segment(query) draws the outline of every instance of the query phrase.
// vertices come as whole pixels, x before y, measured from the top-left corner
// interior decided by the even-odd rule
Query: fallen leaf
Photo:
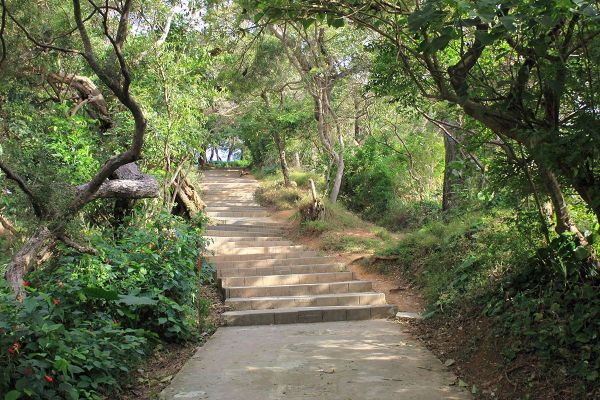
[[[327,369],[320,369],[316,372],[320,372],[329,374],[333,374],[335,371],[335,369],[333,368],[329,368]]]

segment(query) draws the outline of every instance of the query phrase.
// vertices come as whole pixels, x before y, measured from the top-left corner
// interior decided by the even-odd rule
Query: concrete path
[[[240,170],[207,170],[202,183],[203,199],[207,205],[206,211],[212,222],[207,231],[207,236],[214,242],[210,248],[215,253],[207,258],[217,268],[217,277],[224,293],[225,303],[232,309],[224,314],[227,325],[261,325],[375,319],[384,319],[395,315],[396,307],[387,303],[384,294],[374,291],[372,282],[358,280],[336,257],[323,256],[301,245],[296,245],[282,236],[286,226],[270,217],[269,211],[256,203],[253,196],[259,182],[249,176],[240,176]]]
[[[411,400],[470,399],[470,395],[454,385],[456,378],[428,351],[417,342],[395,322],[381,319],[393,314],[394,307],[386,304],[383,294],[373,292],[370,282],[357,281],[353,275],[334,259],[322,256],[291,243],[282,236],[282,226],[269,218],[267,210],[258,206],[252,198],[257,182],[250,177],[239,177],[239,171],[207,171],[204,186],[208,214],[218,224],[208,229],[216,255],[210,259],[216,266],[228,305],[237,309],[225,314],[228,325],[252,325],[221,327],[186,364],[160,396],[164,400],[300,400]]]
[[[471,399],[470,395],[453,384],[456,378],[429,352],[402,330],[401,326],[391,321],[375,321],[331,322],[316,324],[296,324],[279,326],[221,327],[183,368],[161,395],[162,400],[188,399],[193,400],[294,400],[298,399],[343,400],[414,400]]]

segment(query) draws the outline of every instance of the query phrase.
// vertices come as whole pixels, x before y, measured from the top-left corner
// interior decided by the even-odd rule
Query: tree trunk
[[[330,200],[332,203],[336,203],[340,190],[344,171],[345,165],[344,160],[343,147],[339,152],[337,164],[337,169],[334,181],[332,190],[330,194]]]
[[[232,157],[235,150],[235,138],[232,138],[230,142],[229,148],[227,156],[227,162],[230,162]]]
[[[298,169],[301,169],[302,167],[299,153],[297,151],[295,152],[294,153],[294,167]]]
[[[75,107],[71,110],[70,114],[75,115],[80,108],[85,104],[89,104],[88,112],[92,118],[100,120],[102,124],[102,130],[106,130],[114,125],[109,112],[108,106],[103,95],[91,79],[87,77],[63,72],[55,73],[52,72],[47,74],[47,81],[55,92],[59,101],[62,101],[61,96],[65,93],[73,91],[77,92],[79,97],[79,101]],[[73,90],[61,91],[63,85],[67,85],[67,89]]]
[[[579,238],[585,240],[585,239],[579,230],[571,220],[569,209],[556,176],[550,171],[540,166],[540,171],[546,187],[549,193],[552,203],[556,218],[556,233],[561,234],[565,232],[572,232]]]
[[[209,159],[209,161],[214,161],[214,157],[215,151],[214,147],[211,146],[210,148],[211,152]]]
[[[443,211],[448,211],[452,209],[457,205],[458,198],[457,188],[461,186],[463,182],[462,177],[458,174],[456,174],[451,166],[452,163],[461,159],[459,153],[458,144],[447,135],[444,134],[444,139],[445,155],[443,187],[442,208]]]
[[[135,203],[134,199],[129,197],[127,198],[118,197],[115,201],[113,215],[114,219],[112,227],[117,228],[122,225],[126,216],[131,215]],[[129,163],[118,168],[110,179],[131,180],[138,180],[140,181],[147,178],[154,179],[148,176],[143,175],[137,163]]]
[[[149,175],[143,175],[143,178],[138,180],[106,180],[95,193],[90,197],[90,201],[100,198],[118,198],[131,199],[154,198],[158,197],[160,189],[158,183],[155,178]],[[84,191],[89,185],[85,184],[77,187],[78,191]]]
[[[179,212],[190,218],[194,218],[207,206],[201,199],[199,193],[189,180],[187,178],[187,174],[181,171],[179,179],[176,179],[171,186],[173,191],[173,199],[178,205]]]
[[[17,235],[17,231],[11,223],[0,213],[0,237],[6,237],[10,239],[15,236]]]
[[[288,165],[286,160],[285,145],[285,141],[281,137],[280,133],[274,133],[273,138],[277,148],[282,172],[285,186],[290,186],[291,180],[290,181],[289,170]]]
[[[208,146],[205,144],[203,144],[200,149],[199,160],[198,159],[200,168],[202,168],[206,166],[208,162],[207,155]]]
[[[5,275],[6,279],[10,285],[14,294],[19,301],[23,300],[25,296],[25,292],[23,282],[23,277],[32,270],[39,257],[39,255],[45,253],[44,249],[52,245],[54,241],[54,236],[48,228],[42,227],[31,237],[27,241],[14,256],[9,263]]]

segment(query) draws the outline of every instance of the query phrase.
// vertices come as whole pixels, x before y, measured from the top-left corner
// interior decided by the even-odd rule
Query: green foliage
[[[352,156],[346,156],[346,166],[341,197],[351,210],[358,211],[368,219],[373,220],[385,214],[396,197],[396,181],[397,173],[394,168],[389,167],[394,164],[393,157],[386,157],[386,152],[374,137],[369,137],[362,146],[354,148]]]
[[[0,355],[0,393],[11,393],[12,398],[53,399],[102,399],[104,393],[114,393],[119,390],[121,381],[129,375],[136,363],[147,354],[150,333],[140,329],[127,328],[108,313],[98,310],[89,313],[82,310],[75,304],[41,291],[30,291],[30,296],[22,303],[16,301],[5,286],[0,289]]]
[[[435,157],[439,150],[439,138],[435,134],[411,132],[400,143],[396,137],[390,137],[389,127],[382,127],[380,131],[366,138],[360,147],[354,147],[345,155],[346,165],[340,198],[350,210],[357,212],[364,218],[393,230],[399,230],[419,226],[428,220],[435,219],[440,209],[439,192],[432,187],[428,188],[425,184],[426,181],[433,182],[440,179],[443,171]]]
[[[150,219],[137,216],[117,234],[117,239],[107,235],[96,235],[91,241],[99,252],[98,256],[77,254],[65,248],[52,265],[27,277],[28,298],[22,303],[16,302],[6,286],[0,292],[0,328],[3,334],[0,340],[0,391],[16,390],[25,398],[83,398],[98,399],[109,393],[115,393],[137,363],[149,353],[150,345],[158,339],[173,341],[194,339],[198,333],[198,317],[206,316],[207,299],[197,298],[199,284],[212,284],[213,269],[199,259],[207,243],[201,236],[202,220],[195,226],[177,217],[162,213]],[[13,351],[16,342],[19,351]]]
[[[99,236],[92,243],[99,252],[99,256],[75,254],[67,254],[56,261],[57,267],[49,277],[46,272],[42,276],[32,275],[31,280],[41,284],[49,279],[53,282],[62,282],[65,293],[60,294],[66,298],[75,298],[79,308],[109,307],[116,317],[128,325],[139,327],[157,333],[161,338],[169,340],[192,338],[196,329],[194,318],[194,304],[198,275],[196,264],[207,243],[201,236],[201,227],[194,227],[179,218],[162,213],[156,218],[142,224],[134,223],[124,227],[115,241]],[[205,280],[211,279],[211,271],[205,268],[202,272]],[[116,301],[119,295],[133,296],[127,301]],[[135,301],[135,298],[149,299],[149,302]]]
[[[397,262],[379,265],[380,270],[384,272],[399,268],[410,276],[422,287],[432,313],[462,306],[467,301],[473,301],[492,287],[497,278],[502,276],[510,270],[516,269],[528,259],[536,244],[524,239],[522,234],[515,228],[514,221],[506,211],[489,216],[472,212],[466,216],[454,218],[448,222],[440,221],[429,222],[417,230],[405,233],[397,243],[381,251],[381,255],[398,256]]]
[[[507,355],[523,352],[533,352],[561,375],[581,378],[576,389],[580,390],[592,387],[598,387],[598,377],[600,373],[600,343],[598,336],[600,329],[600,295],[597,269],[589,264],[587,254],[582,255],[579,247],[570,235],[564,235],[553,240],[550,245],[539,250],[536,256],[531,258],[527,264],[518,269],[503,282],[503,290],[496,296],[492,296],[484,310],[488,314],[496,317],[505,333],[517,338],[506,352]]]

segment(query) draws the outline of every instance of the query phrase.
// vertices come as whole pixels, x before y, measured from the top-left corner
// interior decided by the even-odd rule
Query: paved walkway
[[[298,399],[343,400],[414,400],[469,399],[469,394],[452,385],[456,379],[433,355],[412,338],[396,323],[383,320],[331,322],[315,324],[301,324],[220,328],[215,334],[182,369],[162,395],[162,399],[257,400],[294,400]]]
[[[206,211],[212,222],[206,234],[213,242],[211,249],[215,254],[207,257],[216,267],[219,280],[224,292],[225,302],[232,310],[224,314],[227,325],[261,325],[375,319],[384,319],[395,315],[396,307],[386,303],[385,294],[374,291],[372,282],[358,280],[336,257],[324,256],[304,246],[295,244],[283,237],[286,225],[271,218],[268,210],[258,205],[253,198],[258,182],[250,176],[240,176],[239,170],[206,170],[202,185],[203,199],[207,205]]]
[[[392,400],[469,399],[470,395],[452,384],[457,380],[434,356],[417,342],[395,322],[382,319],[394,314],[395,308],[386,304],[383,294],[374,292],[370,282],[357,281],[353,274],[335,260],[295,245],[282,237],[283,227],[268,217],[268,211],[254,203],[253,194],[258,182],[249,177],[240,177],[237,170],[208,171],[203,186],[208,215],[218,224],[207,230],[213,239],[215,254],[211,260],[216,266],[227,304],[235,310],[225,314],[228,326],[219,329],[187,363],[161,395],[162,399],[254,400],[305,399],[338,400]]]

